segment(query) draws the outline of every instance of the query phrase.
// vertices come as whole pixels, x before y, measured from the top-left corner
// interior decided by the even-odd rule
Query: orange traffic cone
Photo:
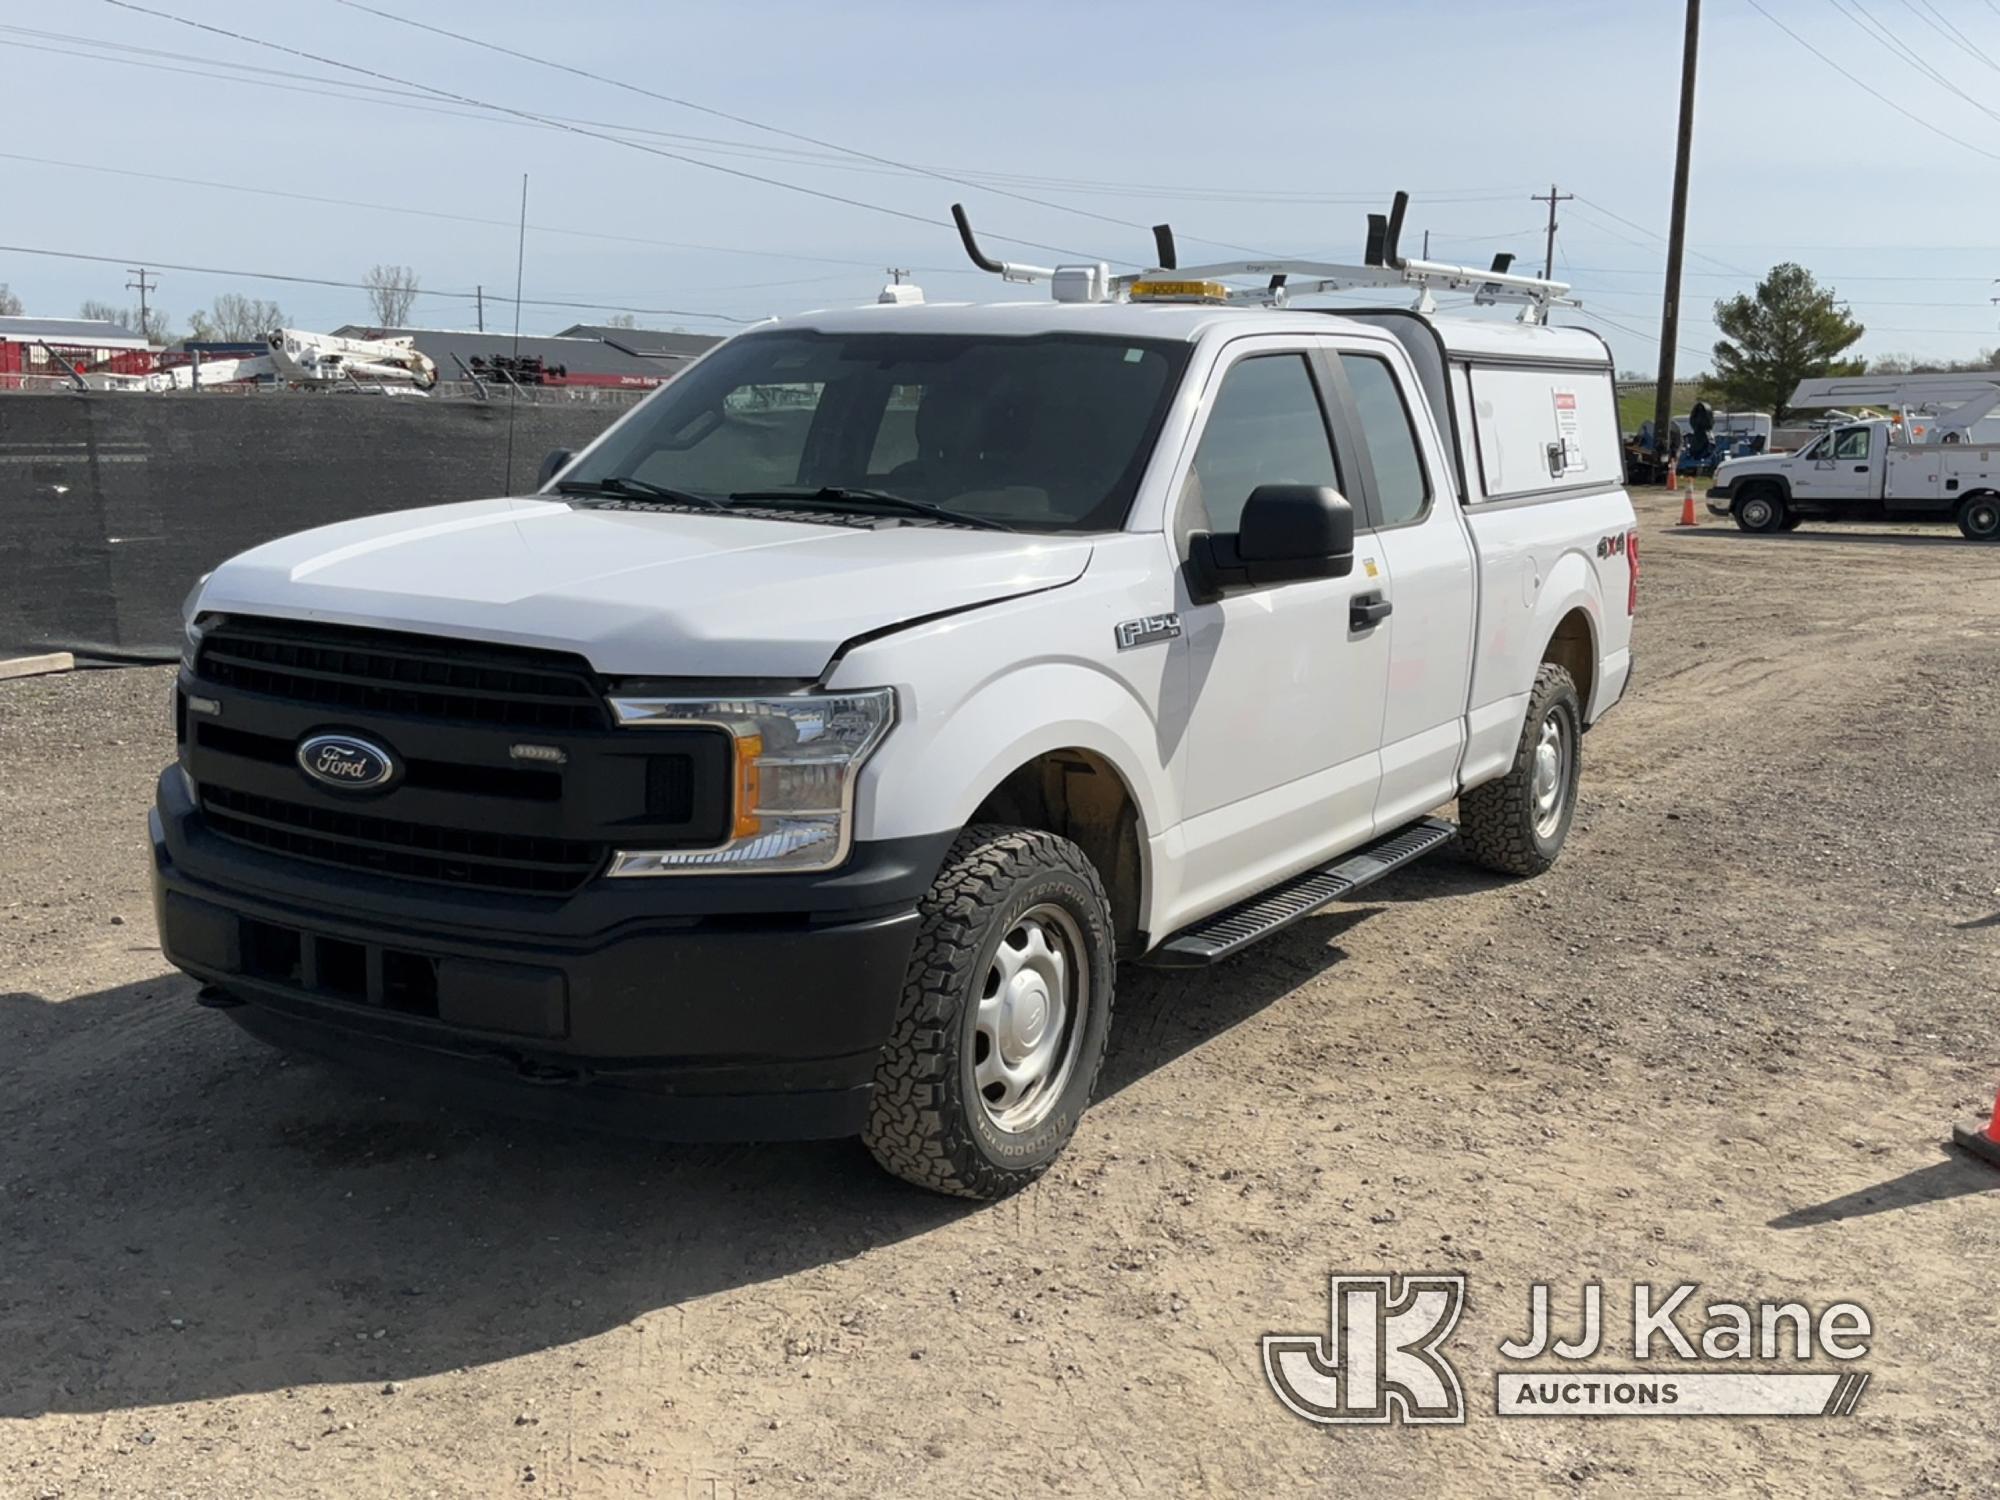
[[[1693,490],[1691,484],[1683,489],[1683,505],[1679,525],[1685,527],[1692,527],[1698,524]]]
[[[2000,1167],[2000,1098],[1996,1098],[1992,1120],[1982,1131],[1963,1126],[1954,1126],[1953,1139],[1958,1146],[1996,1167]]]

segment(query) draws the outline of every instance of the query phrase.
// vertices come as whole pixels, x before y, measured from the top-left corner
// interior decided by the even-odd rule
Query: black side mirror
[[[1191,592],[1198,602],[1209,602],[1227,593],[1297,581],[1347,576],[1353,568],[1354,518],[1350,503],[1336,490],[1327,486],[1272,484],[1257,487],[1245,505],[1236,534],[1195,533],[1190,539],[1189,576]]]
[[[537,490],[546,487],[564,467],[568,465],[573,456],[572,450],[558,448],[549,451],[542,461],[537,479]]]

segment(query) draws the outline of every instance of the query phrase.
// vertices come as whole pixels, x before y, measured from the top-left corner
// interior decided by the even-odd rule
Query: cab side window
[[[1343,354],[1340,361],[1351,390],[1355,413],[1372,462],[1383,526],[1391,527],[1415,521],[1426,512],[1430,498],[1429,484],[1419,452],[1411,416],[1392,370],[1384,360],[1365,355]]]
[[[1263,484],[1288,483],[1340,487],[1339,471],[1308,358],[1302,352],[1253,356],[1237,362],[1226,374],[1211,409],[1181,496],[1179,531],[1237,532],[1244,507],[1252,491]]]
[[[1870,454],[1871,430],[1866,428],[1854,428],[1841,431],[1836,438],[1833,456],[1836,460],[1867,460]]]

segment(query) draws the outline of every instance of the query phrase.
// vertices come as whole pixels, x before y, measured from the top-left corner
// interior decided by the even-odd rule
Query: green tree
[[[1786,404],[1801,379],[1863,373],[1866,360],[1838,358],[1864,335],[1866,329],[1841,307],[1832,288],[1821,287],[1808,271],[1794,263],[1778,264],[1751,294],[1717,301],[1713,320],[1725,336],[1713,346],[1717,369],[1712,384],[1731,406],[1770,411],[1781,424],[1789,413]]]

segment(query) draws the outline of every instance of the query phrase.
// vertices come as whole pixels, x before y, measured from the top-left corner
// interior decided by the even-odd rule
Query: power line
[[[480,108],[450,108],[417,91],[342,80],[320,75],[16,26],[0,25],[0,33],[15,38],[15,48],[311,96],[349,101],[358,95],[374,106],[533,128],[545,128],[537,121],[523,121]],[[1374,206],[1390,198],[1394,188],[1325,193],[1197,185],[1134,183],[1003,172],[957,167],[951,171],[978,184],[996,183],[1103,196],[1285,206]],[[875,169],[823,152],[811,152],[573,116],[549,115],[551,120],[680,143],[699,154],[732,155],[883,175],[922,175],[920,170]],[[1409,189],[1413,197],[1431,205],[1515,201],[1519,186],[1506,190],[1447,187]],[[113,56],[19,39],[25,37],[67,42],[133,55]],[[147,58],[173,59],[201,67],[181,67]]]
[[[1990,159],[2000,160],[2000,152],[1987,150],[1930,122],[1879,91],[1837,62],[1775,16],[1757,0],[1744,0],[1748,5],[1814,56],[1869,95],[1933,134]]]
[[[246,270],[166,262],[148,257],[147,267],[192,274],[211,275],[353,290],[369,290],[366,283],[288,273]],[[582,301],[539,299],[521,299],[523,305],[596,311],[618,311],[644,315],[698,318],[737,324],[751,324],[762,320],[712,312],[675,308],[626,306],[612,301]],[[112,264],[139,258],[128,256],[112,256],[28,246],[0,245],[0,253],[34,255],[78,261]],[[447,298],[470,302],[480,299],[483,293],[417,289],[414,295]],[[483,300],[505,304],[511,299],[486,295]]]
[[[0,159],[53,167],[292,200],[334,207],[365,209],[489,227],[514,228],[513,221],[408,206],[322,196],[269,187],[141,171],[134,169],[0,151]],[[534,232],[653,247],[877,268],[875,259],[846,258],[662,240],[554,225],[529,224]],[[961,267],[919,267],[925,275],[984,274]]]
[[[1086,209],[1054,202],[988,183],[982,184],[948,172],[896,160],[631,83],[614,77],[521,51],[463,33],[383,10],[358,0],[334,0],[337,4],[401,25],[617,89],[848,156],[1061,212],[1128,228],[1150,231],[1151,226]],[[1268,251],[1185,233],[1181,238],[1262,256]]]
[[[158,19],[404,87],[414,88],[441,98],[539,123],[551,128],[761,184],[935,228],[943,227],[943,222],[919,214],[767,176],[568,123],[510,106],[495,104],[455,92],[138,4],[133,0],[101,0],[109,6]],[[988,238],[1064,255],[1096,260],[1104,257],[989,231]]]
[[[1926,0],[1922,10],[1908,0],[1904,3],[1923,21],[1989,67],[2000,71],[2000,64],[1980,48],[1946,16]],[[1936,21],[1931,20],[1930,16],[1936,16]]]
[[[1665,243],[1665,237],[1652,230],[1613,211],[1584,195],[1576,194],[1576,201],[1587,206],[1591,210],[1635,230],[1659,243]],[[1686,253],[1729,272],[1744,276],[1752,276],[1756,274],[1691,248]]]
[[[1828,0],[1842,15],[1862,28],[1872,41],[1888,49],[1918,71],[1928,80],[1987,115],[1989,119],[2000,122],[2000,114],[1967,92],[1905,42],[1897,32],[1871,13],[1859,0],[1853,0],[1852,13],[1838,0]]]

